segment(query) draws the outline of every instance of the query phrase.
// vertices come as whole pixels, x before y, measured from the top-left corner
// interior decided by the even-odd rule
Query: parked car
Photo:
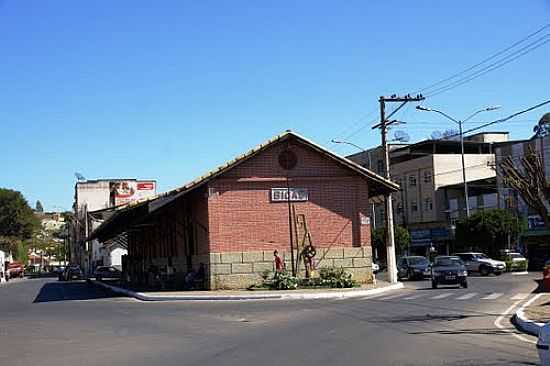
[[[52,268],[51,272],[58,275],[63,273],[64,272],[66,267],[64,266],[57,266],[53,268]]]
[[[458,285],[464,288],[468,288],[467,275],[468,277],[468,272],[464,263],[458,256],[439,256],[435,258],[431,268],[432,284],[432,288],[436,289],[440,285]]]
[[[14,262],[10,262],[7,266],[7,271],[9,275],[9,278],[22,278],[24,277],[24,273],[25,267],[23,263],[18,261],[12,261]]]
[[[452,256],[458,256],[464,263],[469,273],[470,272],[479,272],[481,276],[486,276],[493,272],[496,275],[500,275],[505,271],[506,267],[505,262],[489,258],[488,256],[482,253],[476,252],[466,252],[464,253],[457,253]]]
[[[430,263],[426,257],[420,256],[406,256],[399,259],[397,266],[399,279],[405,278],[409,280],[416,279],[423,279],[431,275],[430,267]]]
[[[70,266],[66,267],[63,273],[59,275],[59,280],[64,281],[79,280],[84,278],[83,272],[82,271],[78,265],[72,265],[74,266]]]
[[[522,255],[520,253],[512,252],[508,252],[504,254],[503,259],[506,265],[506,270],[509,271],[526,271],[528,266],[528,262],[526,258]]]
[[[94,276],[97,280],[101,281],[103,279],[120,279],[121,277],[121,271],[120,271],[114,267],[105,266],[101,266],[96,268],[94,272]]]

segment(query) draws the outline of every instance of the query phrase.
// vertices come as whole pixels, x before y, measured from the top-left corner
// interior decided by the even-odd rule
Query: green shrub
[[[285,290],[294,289],[298,288],[299,280],[285,271],[280,273],[276,273],[273,279],[269,283],[269,287],[273,289],[280,290]]]
[[[320,285],[324,287],[337,288],[349,288],[357,286],[357,282],[352,279],[352,273],[345,272],[343,268],[327,267],[329,268],[320,268]]]

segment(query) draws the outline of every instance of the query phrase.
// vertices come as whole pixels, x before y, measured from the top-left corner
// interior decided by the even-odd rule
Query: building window
[[[396,206],[397,213],[401,214],[403,211],[403,206],[402,202],[398,202]]]
[[[378,160],[377,163],[377,172],[379,175],[383,175],[384,173],[384,161],[382,160]]]
[[[426,170],[425,172],[424,170],[424,183],[431,183],[432,181],[432,175],[431,171]]]
[[[416,201],[411,201],[411,211],[413,212],[417,212],[418,210],[418,205]]]
[[[433,203],[431,198],[427,198],[425,199],[425,203],[424,210],[427,211],[432,211],[433,209]]]
[[[416,176],[412,175],[410,175],[409,178],[409,186],[414,186],[412,187],[416,186],[417,181],[416,180]]]

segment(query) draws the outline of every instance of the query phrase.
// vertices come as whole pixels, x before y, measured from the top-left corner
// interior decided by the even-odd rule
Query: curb
[[[92,284],[103,287],[117,293],[144,301],[232,301],[255,300],[304,300],[327,299],[337,299],[361,297],[383,293],[389,291],[400,289],[404,287],[403,283],[399,283],[380,288],[361,290],[333,291],[315,292],[310,293],[304,292],[276,294],[225,295],[167,295],[153,296],[125,289],[94,280],[89,280]]]
[[[527,275],[530,273],[527,271],[524,271],[520,272],[511,272],[511,275]]]
[[[520,331],[536,337],[538,337],[540,329],[545,325],[545,323],[541,323],[530,320],[526,317],[524,311],[526,307],[527,307],[537,299],[544,294],[541,293],[536,295],[528,301],[521,306],[515,313],[512,318],[512,321]]]

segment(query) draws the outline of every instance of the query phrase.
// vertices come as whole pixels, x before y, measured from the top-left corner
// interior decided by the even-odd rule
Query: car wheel
[[[464,288],[468,288],[468,284],[467,281],[463,281],[461,284],[462,287]]]
[[[499,271],[500,272],[494,272],[496,276],[499,276],[503,273]]]
[[[479,271],[481,276],[488,276],[489,274],[489,269],[487,267],[483,266],[481,267],[480,267]]]
[[[437,282],[436,281],[432,281],[432,289],[437,289]]]

